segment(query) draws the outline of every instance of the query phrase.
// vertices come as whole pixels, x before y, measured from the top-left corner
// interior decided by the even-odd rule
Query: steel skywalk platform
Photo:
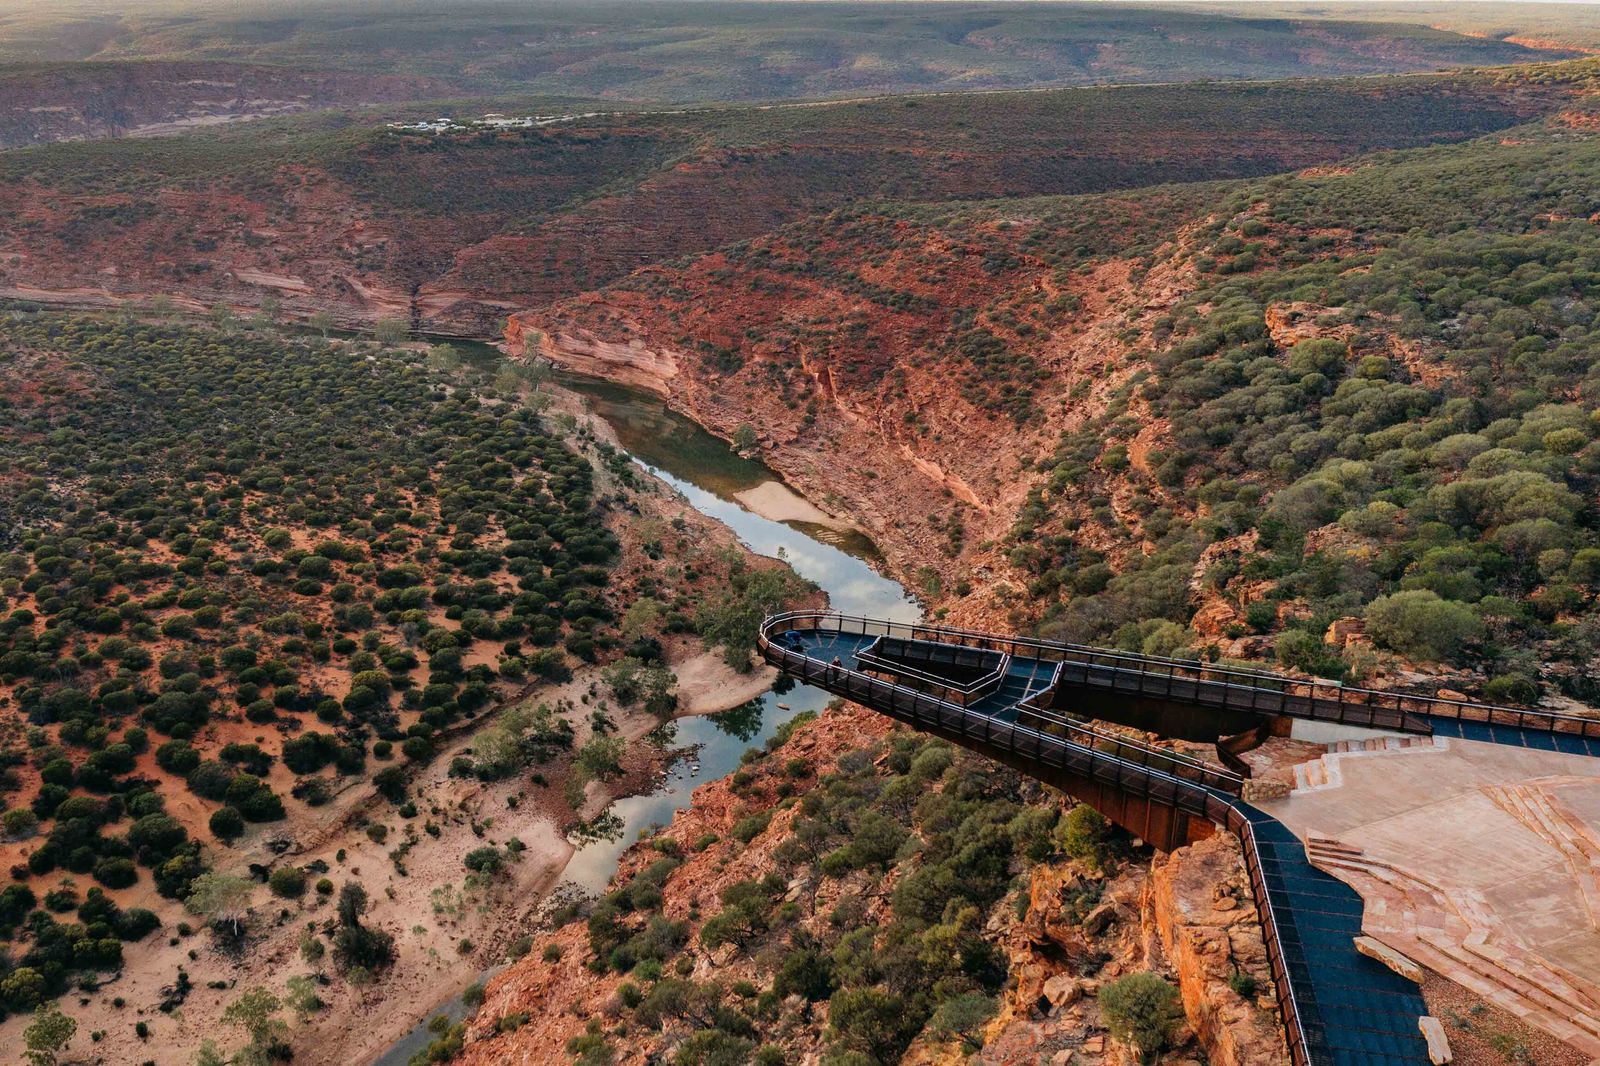
[[[947,628],[803,611],[774,616],[763,624],[758,643],[765,660],[808,683],[973,749],[1066,791],[1159,848],[1170,849],[1223,827],[1241,839],[1291,1054],[1296,1066],[1422,1066],[1429,1061],[1416,1021],[1428,1011],[1415,985],[1355,950],[1364,904],[1354,889],[1308,862],[1303,842],[1277,820],[1240,798],[1243,781],[1237,773],[1168,750],[1126,739],[1088,722],[1096,710],[1128,702],[1152,714],[1186,716],[1190,728],[1217,738],[1243,724],[1284,717],[1600,755],[1600,721],[1342,686],[1263,672]]]

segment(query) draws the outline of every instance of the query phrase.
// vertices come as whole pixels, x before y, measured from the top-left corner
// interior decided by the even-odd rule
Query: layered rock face
[[[1261,936],[1237,840],[1221,834],[1146,862],[1131,863],[1106,880],[1074,863],[1040,866],[1031,873],[1026,913],[1003,937],[1015,984],[980,1056],[985,1063],[1113,1063],[1137,1061],[1130,1049],[1109,1037],[1095,996],[1108,982],[1130,973],[1148,970],[1167,976],[1180,990],[1186,1021],[1167,1060],[1177,1062],[1195,1059],[1227,1066],[1277,1066],[1288,1061]]]
[[[1278,1016],[1267,957],[1238,840],[1221,833],[1154,861],[1144,900],[1144,913],[1179,981],[1186,1013],[1209,1062],[1218,1066],[1266,1066],[1287,1061],[1287,1049]]]

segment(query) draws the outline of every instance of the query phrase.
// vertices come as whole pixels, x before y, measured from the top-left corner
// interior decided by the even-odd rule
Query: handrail
[[[1271,896],[1267,888],[1264,868],[1253,826],[1238,808],[1229,803],[1225,827],[1240,840],[1242,854],[1250,880],[1257,917],[1263,931],[1263,941],[1274,984],[1274,994],[1279,1007],[1287,1045],[1293,1066],[1321,1066],[1312,1054],[1294,989]]]
[[[896,702],[897,686],[848,667],[826,664],[795,651],[767,643],[763,648],[764,657],[772,664],[801,679],[860,702],[879,703],[879,709],[917,725],[927,723],[1046,762],[1045,744],[1061,747],[1058,757],[1090,765],[1078,771],[1096,780],[1143,795],[1149,795],[1179,809],[1214,821],[1206,799],[1227,785],[1240,785],[1226,770],[1206,769],[1224,785],[1207,785],[1190,780],[1177,771],[1189,768],[1163,749],[1145,748],[1074,722],[1069,728],[1084,736],[1124,745],[1176,770],[1166,770],[1111,753],[1067,737],[1048,733],[1020,723],[1007,722],[909,688],[898,687],[904,699]],[[1144,782],[1133,783],[1123,780],[1121,772],[1129,767],[1165,786],[1159,796]]]
[[[994,669],[970,682],[960,683],[884,657],[873,649],[879,648],[884,638],[880,637],[872,645],[855,653],[856,660],[884,671],[914,678],[961,695],[970,697],[982,689],[992,690],[1001,683],[1009,667],[1011,656],[1006,653],[1000,653],[999,663]]]
[[[1027,754],[1017,742],[1018,733],[1033,740],[1033,758],[1048,764],[1041,743],[1046,736],[1062,748],[1062,767],[1072,751],[1089,764],[1089,778],[1219,824],[1240,840],[1285,1035],[1292,1066],[1327,1066],[1328,1058],[1312,1051],[1284,947],[1283,937],[1267,886],[1265,868],[1253,825],[1237,801],[1225,789],[1196,783],[1184,777],[1068,737],[1042,733],[1018,722],[1005,723],[1011,751]],[[906,687],[900,690],[909,698],[909,706],[896,706],[896,686],[859,671],[823,663],[792,649],[775,645],[769,637],[779,623],[795,617],[844,618],[827,612],[792,612],[769,619],[759,632],[757,644],[764,658],[802,680],[827,679],[826,687],[854,699],[852,681],[866,682],[862,697],[880,699],[889,714],[917,723],[930,711],[936,724],[956,730],[937,716],[940,710],[956,714],[963,735],[970,735],[965,727],[973,717],[986,720],[985,743],[1000,745],[991,732],[993,717]],[[1241,776],[1213,768],[1178,753],[1155,748],[1057,716],[1053,710],[1032,705],[1048,688],[1014,705],[1080,735],[1108,741],[1167,764],[1191,764],[1242,786]],[[941,628],[917,626],[926,633]],[[1051,686],[1060,679],[1059,665]]]
[[[1126,671],[1142,679],[1183,680],[1197,685],[1203,685],[1220,694],[1222,705],[1238,709],[1368,725],[1376,724],[1382,712],[1389,727],[1424,733],[1432,731],[1424,716],[1600,738],[1600,720],[1575,715],[1380,690],[1198,661],[1160,657],[1027,637],[1001,636],[950,627],[891,622],[825,611],[801,610],[774,615],[762,625],[763,635],[777,626],[803,619],[815,622],[825,619],[844,632],[858,626],[860,633],[904,631],[916,639],[983,647],[1005,646],[1015,656],[1020,649],[1037,653],[1031,657],[1075,662],[1084,670],[1085,683],[1094,684],[1087,671],[1109,674],[1114,687],[1117,671]],[[1333,708],[1328,715],[1318,713],[1319,704]],[[1292,706],[1291,700],[1306,700],[1304,709]],[[1272,692],[1278,699],[1261,701],[1264,692]]]
[[[913,689],[907,689],[918,699],[961,715],[963,720],[977,719],[986,723],[985,740],[992,742],[991,726],[995,723],[1031,737],[1047,738],[1137,765],[1173,779],[1236,795],[1242,790],[1243,778],[1229,770],[1207,764],[1184,754],[1157,747],[1062,716],[1053,711],[1026,707],[1030,713],[1072,734],[1065,737],[1030,726],[1020,721],[1003,721],[959,703]],[[827,664],[797,651],[775,645],[763,634],[757,642],[766,660],[803,680],[820,681],[819,687],[849,695],[850,682],[854,677],[892,688],[893,684],[841,665]],[[1106,746],[1138,753],[1140,759],[1131,759],[1106,751]],[[1012,705],[1022,709],[1027,701]],[[1167,769],[1154,769],[1153,762]],[[1210,818],[1203,810],[1195,811]]]
[[[1050,693],[1048,688],[1015,704],[1016,709],[1055,725],[1059,725],[1105,741],[1116,746],[1151,754],[1167,762],[1177,763],[1216,780],[1209,785],[1236,794],[1241,791],[1245,776],[1232,767],[1217,767],[1182,752],[1155,746],[1124,735],[1099,729],[1085,722],[1080,722],[1061,714],[1054,709],[1039,706],[1032,701]]]

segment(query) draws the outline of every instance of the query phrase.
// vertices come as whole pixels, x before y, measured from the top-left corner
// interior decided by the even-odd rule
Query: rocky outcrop
[[[1287,1061],[1287,1051],[1276,1008],[1265,949],[1237,839],[1222,833],[1154,861],[1143,912],[1177,977],[1188,1019],[1210,1062],[1219,1066],[1276,1066]]]
[[[1180,985],[1189,1022],[1176,1035],[1168,1064],[1193,1063],[1199,1055],[1229,1066],[1275,1066],[1286,1061],[1265,976],[1264,958],[1237,846],[1221,837],[1154,861],[1135,859],[1105,875],[1070,860],[1034,866],[1019,902],[997,905],[984,926],[984,937],[998,947],[1011,973],[998,1015],[977,1035],[984,1045],[970,1061],[1017,1066],[1070,1062],[1078,1066],[1132,1066],[1132,1052],[1109,1036],[1096,997],[1107,981],[1151,969]],[[776,853],[799,809],[776,803],[779,792],[810,788],[816,777],[795,778],[789,768],[805,765],[821,776],[842,758],[896,728],[878,714],[847,706],[798,729],[779,752],[735,777],[705,784],[662,834],[626,851],[616,881],[625,884],[669,853],[683,860],[661,887],[660,914],[695,930],[717,909],[724,889],[778,869]],[[462,1062],[473,1066],[556,1061],[569,1040],[583,1036],[588,1018],[622,1019],[636,994],[626,976],[592,970],[586,925],[576,921],[535,940],[533,951],[490,981],[485,1002],[468,1028]],[[795,905],[799,927],[823,936],[842,899],[866,900],[866,912],[851,921],[861,928],[889,922],[894,871],[875,890],[858,876],[840,880],[800,868],[792,874],[785,898]],[[706,949],[692,932],[685,955],[671,969],[691,981],[768,987],[775,961],[765,950]],[[788,1062],[815,1062],[827,1046],[827,1003],[782,1005],[786,1022],[775,1030]],[[681,1019],[656,1030],[636,1025],[612,1044],[618,1064],[668,1060],[694,1029]],[[903,1061],[918,1066],[961,1061],[958,1046],[925,1037],[912,1044]],[[734,826],[754,811],[772,811],[769,825],[745,844],[732,839]],[[1227,985],[1234,968],[1263,978],[1257,1001],[1243,1001]]]
[[[1099,1012],[1097,993],[1106,983],[1133,972],[1150,969],[1178,985],[1188,1022],[1165,1061],[1188,1062],[1198,1053],[1211,1063],[1233,1066],[1279,1066],[1287,1062],[1262,941],[1237,841],[1220,835],[1147,862],[1129,863],[1107,878],[1072,862],[1036,867],[1029,881],[1026,909],[1002,940],[1011,959],[1013,986],[979,1056],[984,1063],[1133,1063],[1131,1051],[1111,1039]],[[1237,972],[1257,981],[1247,1000],[1228,981]]]
[[[508,350],[515,353],[534,353],[556,364],[586,375],[646,390],[662,396],[670,396],[673,380],[679,376],[681,355],[663,346],[648,346],[641,336],[624,341],[607,341],[582,328],[558,332],[540,332],[527,327],[514,315],[506,322],[505,339]]]

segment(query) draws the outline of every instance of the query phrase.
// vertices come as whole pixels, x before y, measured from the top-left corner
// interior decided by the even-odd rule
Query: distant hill
[[[1237,4],[1221,0],[1188,6],[1190,11],[1248,17],[1306,18],[1416,24],[1457,33],[1547,49],[1600,50],[1600,5],[1577,2],[1530,2],[1523,0],[1461,2],[1454,0],[1347,0],[1328,3],[1321,0],[1243,0]]]
[[[1525,122],[1569,99],[1569,87],[1468,75],[1270,85],[1163,86],[889,98],[869,102],[598,113],[539,100],[494,125],[399,128],[324,115],[153,139],[64,144],[0,154],[0,293],[93,306],[177,292],[208,305],[257,306],[271,298],[295,315],[326,309],[352,325],[399,314],[437,331],[496,332],[508,312],[574,296],[653,263],[748,239],[798,219],[865,200],[941,201],[1091,192],[1159,183],[1247,177],[1335,161],[1362,152],[1460,140]]]
[[[1377,74],[1523,62],[1551,54],[1515,41],[1468,36],[1398,18],[1385,23],[1353,10],[1336,19],[1220,15],[1216,11],[1109,4],[743,3],[556,4],[535,7],[477,0],[440,6],[417,3],[155,3],[128,10],[95,3],[51,5],[48,14],[8,0],[10,18],[0,25],[0,61],[170,59],[265,63],[301,70],[333,69],[444,80],[464,92],[532,92],[660,102],[757,99],[931,90]]]
[[[299,71],[282,67],[211,61],[142,60],[123,62],[28,64],[0,70],[0,97],[7,105],[0,113],[0,149],[58,141],[163,134],[246,119],[449,95],[449,84],[430,78],[408,74],[391,75],[341,71]]]

